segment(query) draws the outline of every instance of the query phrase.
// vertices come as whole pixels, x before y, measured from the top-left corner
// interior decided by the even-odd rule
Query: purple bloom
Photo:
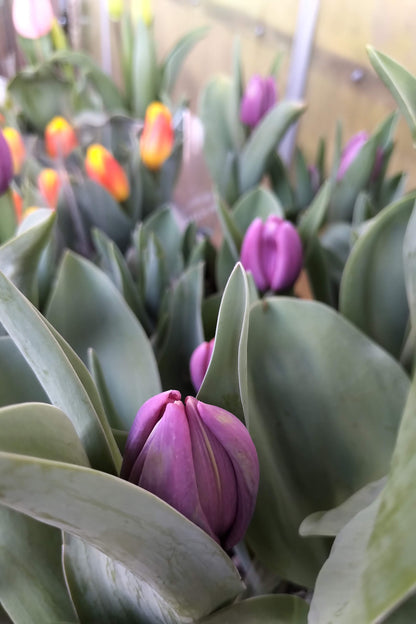
[[[275,215],[270,215],[264,223],[260,218],[255,218],[247,230],[241,247],[241,262],[246,271],[251,271],[255,283],[260,291],[271,290],[278,291],[292,286],[299,274],[302,266],[302,244],[296,228],[289,222]]]
[[[367,132],[361,131],[356,134],[350,139],[342,152],[341,156],[340,165],[337,174],[337,180],[339,181],[344,177],[345,173],[351,164],[355,159],[365,143],[366,143],[369,137]]]
[[[179,391],[171,390],[159,394],[146,401],[139,411],[128,436],[120,476],[158,496],[199,526],[226,549],[232,548],[244,536],[254,510],[259,480],[259,466],[256,450],[247,429],[237,418],[224,409],[203,403],[189,396],[182,403]]]
[[[13,162],[11,152],[8,144],[1,130],[0,131],[0,195],[4,193],[8,188],[13,177]]]
[[[193,352],[190,359],[190,372],[191,380],[197,393],[203,380],[211,359],[214,346],[214,338],[207,342],[201,343]]]
[[[263,78],[259,75],[253,75],[246,87],[241,103],[240,110],[240,120],[247,125],[254,128],[269,110],[275,105],[277,98],[276,84],[272,77]]]

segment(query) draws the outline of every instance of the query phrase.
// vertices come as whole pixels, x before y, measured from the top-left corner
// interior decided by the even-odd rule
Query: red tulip
[[[85,166],[88,176],[97,183],[104,187],[113,198],[119,202],[125,201],[129,195],[130,189],[128,179],[122,167],[108,150],[99,144],[94,144],[88,147],[85,162]]]
[[[53,158],[68,156],[72,150],[78,146],[78,140],[74,129],[67,120],[60,116],[56,116],[47,124],[45,131],[45,145],[48,155]]]
[[[159,102],[153,102],[147,107],[145,118],[143,131],[140,140],[140,152],[142,160],[146,167],[152,170],[158,170],[172,153],[174,142],[174,133],[172,123],[172,117],[168,108]]]

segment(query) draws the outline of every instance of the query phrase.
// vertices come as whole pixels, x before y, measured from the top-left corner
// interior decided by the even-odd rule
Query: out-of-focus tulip
[[[12,192],[12,197],[17,223],[20,223],[22,219],[23,209],[23,200],[22,198],[17,191],[13,189]]]
[[[173,149],[174,139],[174,133],[172,123],[172,117],[168,108],[159,102],[153,102],[148,106],[146,111],[143,131],[140,140],[140,152],[142,160],[146,167],[152,170],[158,170],[171,154]]]
[[[12,13],[13,23],[17,33],[23,37],[30,39],[36,39],[49,33],[53,25],[54,15],[50,0],[13,0],[13,6]]]
[[[153,16],[152,5],[151,0],[141,0],[134,2],[130,3],[130,11],[132,20],[135,25],[140,18],[148,28],[150,27],[153,21]]]
[[[223,409],[203,403],[192,397],[187,397],[183,403],[179,391],[171,390],[152,397],[140,408],[127,439],[120,476],[160,497],[204,530],[226,549],[232,548],[244,535],[254,510],[259,480],[259,466],[256,450],[247,429],[235,416]]]
[[[341,157],[339,168],[337,174],[337,180],[339,181],[344,177],[345,173],[355,159],[365,143],[366,143],[369,137],[368,132],[362,131],[356,134],[350,139],[345,147],[342,152]]]
[[[270,290],[277,291],[288,288],[293,285],[300,272],[302,265],[302,244],[297,230],[290,222],[286,221],[275,215],[270,215],[264,223],[260,218],[255,218],[247,230],[243,240],[241,251],[241,262],[246,271],[251,271],[255,283],[260,291]]]
[[[78,146],[78,140],[74,129],[67,120],[60,116],[56,116],[47,124],[45,131],[45,147],[48,154],[52,158],[68,156],[72,150]]]
[[[254,75],[248,83],[241,102],[240,109],[240,120],[251,128],[255,127],[264,116],[275,104],[277,100],[277,93],[275,81],[271,76],[264,78],[259,75]]]
[[[203,380],[211,359],[215,340],[214,338],[209,341],[201,343],[193,352],[190,359],[190,372],[191,380],[196,391],[198,392]]]
[[[26,151],[22,136],[21,135],[18,130],[12,127],[4,127],[3,132],[4,136],[9,146],[12,155],[14,175],[18,175],[20,172],[26,155]]]
[[[128,179],[122,167],[108,150],[99,144],[92,144],[87,150],[85,165],[86,171],[89,177],[97,183],[104,187],[113,198],[118,202],[125,201],[129,195],[130,191]]]
[[[13,177],[13,164],[12,155],[8,143],[5,138],[2,131],[0,129],[0,195],[4,193],[8,188]]]
[[[39,174],[37,182],[38,182],[38,187],[42,195],[50,208],[56,209],[58,201],[59,193],[61,186],[61,181],[58,173],[56,170],[49,168],[44,168]]]

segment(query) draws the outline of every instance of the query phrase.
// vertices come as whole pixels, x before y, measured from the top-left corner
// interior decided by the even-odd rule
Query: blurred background
[[[324,0],[152,0],[151,6],[158,51],[161,58],[177,39],[191,29],[204,25],[209,26],[208,34],[189,56],[176,87],[176,95],[188,98],[193,112],[198,113],[198,96],[208,79],[215,74],[231,72],[233,40],[240,38],[245,80],[255,73],[266,74],[277,52],[283,53],[278,82],[279,96],[301,96],[309,107],[297,130],[296,142],[312,161],[320,136],[328,140],[328,162],[330,164],[337,120],[343,123],[343,142],[359,130],[371,132],[396,107],[392,98],[371,67],[366,52],[366,45],[370,44],[404,65],[411,72],[416,73],[416,40],[414,36],[414,0],[352,0],[343,3]],[[121,3],[105,0],[53,0],[54,8],[62,23],[68,30],[72,46],[90,52],[100,66],[117,80],[120,74],[117,33],[111,14]],[[9,78],[21,65],[11,18],[12,0],[0,0],[0,74]],[[390,174],[402,169],[409,172],[407,189],[414,188],[416,180],[412,165],[414,155],[409,130],[401,117],[396,134],[397,143],[390,166]],[[141,11],[144,0],[125,0],[125,4],[133,11]],[[205,172],[195,163],[197,173],[199,192]],[[284,155],[288,162],[295,137],[291,137],[292,145],[284,145]]]

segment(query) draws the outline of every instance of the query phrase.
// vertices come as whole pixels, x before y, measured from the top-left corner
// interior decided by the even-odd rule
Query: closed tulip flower
[[[223,409],[203,403],[192,397],[187,397],[183,403],[179,391],[171,390],[152,397],[140,408],[127,439],[121,472],[121,477],[151,492],[168,503],[205,531],[226,549],[232,548],[244,536],[254,510],[259,480],[259,466],[256,450],[247,429],[235,416]]]
[[[23,211],[23,200],[22,198],[17,191],[13,190],[12,191],[12,196],[15,214],[17,223],[20,223],[22,219]]]
[[[0,129],[0,195],[4,193],[8,188],[13,177],[13,166],[12,155],[8,143],[5,138],[2,131]]]
[[[61,181],[59,175],[56,170],[49,168],[44,168],[40,173],[38,177],[38,187],[42,195],[46,201],[49,207],[55,209],[57,206],[60,188],[61,188]]]
[[[9,146],[12,155],[14,175],[18,175],[20,172],[26,155],[26,151],[22,136],[21,135],[18,130],[12,127],[4,127],[3,132],[4,136]]]
[[[145,118],[143,131],[140,138],[140,150],[141,158],[146,167],[152,170],[158,170],[169,157],[172,153],[174,142],[174,133],[172,123],[172,117],[168,108],[159,102],[153,102],[147,107]]]
[[[277,100],[277,94],[275,81],[271,76],[264,78],[259,75],[254,75],[248,83],[241,102],[240,111],[240,118],[243,123],[254,128],[265,115],[275,104]]]
[[[126,175],[122,167],[108,150],[99,144],[92,144],[87,151],[85,162],[85,166],[88,176],[98,184],[104,187],[113,198],[119,202],[126,200],[130,192],[129,183]]]
[[[214,346],[215,339],[212,339],[208,342],[202,342],[193,352],[190,359],[190,372],[191,380],[196,391],[198,391],[201,385],[210,362]]]
[[[247,230],[243,240],[241,251],[241,262],[246,271],[251,271],[254,281],[260,291],[270,290],[275,291],[286,289],[293,285],[300,272],[302,265],[302,244],[296,228],[289,222],[275,215],[270,215],[264,223],[260,218],[255,218]]]
[[[350,139],[345,147],[342,152],[341,157],[339,168],[337,174],[337,181],[341,180],[344,176],[347,170],[355,159],[365,143],[366,143],[369,137],[367,132],[361,131],[356,134]]]
[[[17,33],[23,37],[31,39],[36,39],[49,33],[52,28],[54,17],[52,6],[50,0],[13,0],[13,6],[12,13],[13,23]]]
[[[47,124],[45,131],[45,145],[46,151],[50,157],[55,158],[68,156],[78,145],[78,140],[74,129],[66,119],[60,116],[56,116]]]

